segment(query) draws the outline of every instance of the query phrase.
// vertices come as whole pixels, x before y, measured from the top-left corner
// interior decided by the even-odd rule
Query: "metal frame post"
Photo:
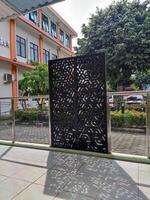
[[[49,104],[47,105],[49,105],[48,108],[48,113],[49,127],[49,145],[51,148],[52,143],[51,145],[51,115],[50,111],[51,113],[50,108],[50,97],[48,97]]]
[[[15,141],[15,102],[13,97],[11,100],[11,111],[12,125],[12,143],[16,142]]]
[[[109,104],[109,95],[107,95],[107,133],[108,147],[108,153],[111,153],[112,149],[111,142],[111,112]]]
[[[146,142],[147,146],[146,144],[147,150],[147,157],[150,158],[150,93],[147,93],[147,105],[146,103],[147,107],[146,109],[147,115],[147,120],[146,135]]]

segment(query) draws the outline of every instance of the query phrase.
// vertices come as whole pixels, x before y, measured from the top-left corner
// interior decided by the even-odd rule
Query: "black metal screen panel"
[[[106,92],[105,67],[105,54],[101,52],[101,54],[73,57],[49,61],[49,77],[50,99],[51,125],[51,132],[52,146],[56,147],[74,149],[108,153],[107,135],[107,131]]]

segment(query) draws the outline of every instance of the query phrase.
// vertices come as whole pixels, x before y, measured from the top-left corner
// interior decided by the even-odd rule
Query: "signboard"
[[[9,41],[2,37],[0,37],[0,46],[6,47],[9,48]]]

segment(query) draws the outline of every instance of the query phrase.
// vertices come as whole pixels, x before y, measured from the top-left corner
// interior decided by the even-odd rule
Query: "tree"
[[[36,95],[34,96],[41,95],[47,95],[48,93],[48,66],[46,65],[41,64],[37,64],[33,70],[31,71],[25,71],[23,74],[23,79],[19,81],[19,88],[24,96],[25,96],[32,95],[30,96]],[[38,104],[41,109],[43,105],[45,100],[44,98],[40,98],[42,99],[37,99]]]
[[[138,87],[140,89],[142,89],[147,86],[149,85],[150,87],[150,70],[148,70],[144,72],[138,72],[133,75],[135,76],[132,76],[133,83],[137,86],[135,87]]]
[[[144,71],[150,68],[150,10],[150,0],[147,0],[142,3],[137,0],[132,1],[125,0],[121,0],[120,2],[114,3],[107,8],[103,10],[97,8],[96,13],[91,16],[87,25],[84,24],[82,27],[83,38],[78,39],[78,45],[79,45],[76,49],[78,54],[95,53],[102,51],[106,51],[107,57],[107,72],[109,84],[113,89],[117,89],[118,86],[122,86],[125,87],[130,85],[131,81],[130,76],[136,71]]]

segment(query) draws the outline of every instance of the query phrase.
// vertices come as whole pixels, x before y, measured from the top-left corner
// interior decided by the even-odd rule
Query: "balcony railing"
[[[121,153],[133,154],[137,155],[146,156],[150,157],[150,91],[124,91],[122,92],[108,92],[107,94],[108,98],[108,124],[109,148],[113,151]]]
[[[107,103],[108,107],[108,136],[109,152],[117,152],[127,154],[138,155],[150,157],[150,91],[131,91],[127,92],[111,92],[107,93],[108,101]],[[32,96],[28,97],[0,97],[0,140],[5,140],[13,142],[13,143],[18,142],[30,143],[43,144],[51,146],[51,130],[50,117],[49,100],[49,96]]]
[[[20,142],[36,143],[43,144],[49,144],[50,146],[50,132],[49,101],[49,97],[47,96],[36,96],[32,97],[22,97],[0,98],[0,140],[9,140],[13,142],[17,141]]]

